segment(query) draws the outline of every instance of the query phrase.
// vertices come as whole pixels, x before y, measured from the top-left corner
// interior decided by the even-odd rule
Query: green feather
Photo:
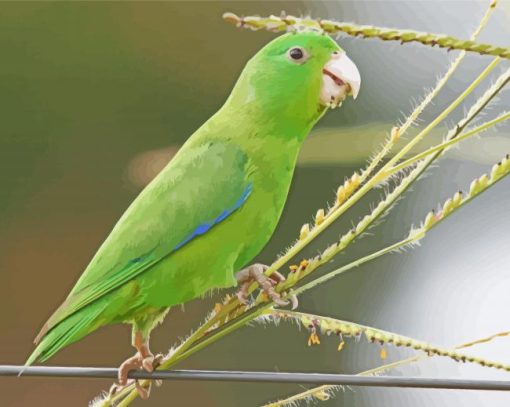
[[[197,147],[186,150],[190,154],[181,154],[144,190],[127,210],[92,260],[66,300],[57,310],[45,325],[43,332],[47,332],[61,321],[134,278],[173,252],[203,222],[212,222],[228,208],[232,208],[245,191],[249,183],[244,170],[247,160],[245,155],[232,144],[212,143],[207,142]],[[211,180],[200,189],[195,187],[203,182],[204,174],[211,175]],[[226,171],[234,175],[229,178],[222,177],[217,171]]]

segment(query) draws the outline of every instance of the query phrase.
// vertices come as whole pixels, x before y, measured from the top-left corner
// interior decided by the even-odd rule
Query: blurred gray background
[[[223,23],[221,16],[226,10],[246,15],[286,13],[445,33],[468,38],[487,7],[487,1],[457,1],[141,2],[1,2],[0,10],[0,363],[22,364],[32,349],[32,340],[41,325],[63,299],[103,239],[138,192],[171,157],[186,138],[222,104],[247,59],[275,35],[270,33],[241,31]],[[420,247],[402,254],[393,254],[360,268],[302,296],[299,309],[375,326],[447,347],[509,329],[510,289],[510,182],[505,180],[429,234]],[[268,264],[296,237],[301,225],[332,198],[337,186],[365,162],[395,124],[401,120],[447,68],[456,54],[420,46],[347,38],[338,39],[359,67],[363,80],[360,97],[327,114],[305,144],[283,219],[273,239],[257,260]],[[280,370],[354,373],[381,364],[378,346],[350,341],[340,353],[335,338],[323,338],[321,346],[306,347],[308,332],[284,323],[277,327],[256,325],[244,328],[181,364],[179,368]],[[399,239],[430,210],[510,151],[509,125],[504,125],[453,150],[412,189],[378,228],[333,262],[330,269]],[[303,389],[294,385],[207,383],[167,383],[144,405],[163,406],[253,406]],[[507,406],[508,394],[471,391],[372,389],[347,389],[323,406]],[[81,406],[111,384],[106,380],[0,378],[1,406]],[[116,366],[132,353],[128,326],[106,327],[58,354],[50,364]],[[164,351],[195,327],[220,296],[216,295],[171,311],[165,323],[152,336],[153,351]],[[434,358],[396,371],[392,374],[448,377],[509,378],[508,374]],[[455,77],[423,117],[425,123],[447,106],[491,59],[470,54]],[[300,256],[312,255],[350,228],[378,198],[380,190],[338,222]],[[502,2],[479,40],[504,45],[510,44],[510,2]],[[510,339],[500,339],[470,351],[479,355],[510,363]],[[426,142],[437,142],[491,82],[490,78]],[[510,95],[506,90],[481,120],[491,117],[510,107]],[[410,353],[390,347],[388,361],[396,360]],[[494,75],[510,66],[504,61]]]

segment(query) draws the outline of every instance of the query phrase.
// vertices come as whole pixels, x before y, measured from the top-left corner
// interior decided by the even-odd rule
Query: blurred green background
[[[288,12],[364,23],[449,33],[468,38],[488,4],[484,1],[387,1],[139,2],[1,2],[0,9],[0,363],[20,364],[31,351],[33,337],[47,317],[58,306],[123,211],[141,189],[178,149],[180,144],[223,103],[246,60],[275,34],[237,30],[220,20],[226,10],[246,15]],[[300,309],[369,324],[439,344],[452,345],[508,329],[510,277],[509,262],[510,198],[509,181],[504,181],[435,231],[414,251],[387,257],[305,294]],[[366,160],[393,127],[433,85],[455,54],[417,46],[342,38],[338,39],[358,66],[363,78],[360,97],[327,115],[305,143],[284,216],[274,238],[257,260],[268,264],[295,238],[300,226],[331,198],[337,186]],[[307,332],[282,324],[279,328],[255,326],[245,328],[181,364],[179,368],[285,370],[354,373],[381,363],[378,346],[351,342],[338,354],[336,339],[323,339],[321,347],[307,348]],[[334,261],[330,268],[399,239],[435,205],[460,188],[510,150],[507,124],[455,149],[412,190],[372,233]],[[303,389],[299,385],[188,383],[168,383],[154,392],[147,406],[251,406]],[[83,406],[111,382],[104,380],[0,378],[0,406]],[[348,389],[324,406],[415,406],[502,405],[508,401],[504,394],[475,392],[363,389]],[[105,328],[57,354],[50,364],[116,366],[132,353],[129,328],[120,326]],[[196,326],[220,296],[216,295],[171,311],[165,323],[153,334],[152,349],[161,353]],[[433,359],[401,370],[397,374],[509,378],[503,373]],[[426,121],[443,108],[475,77],[491,58],[470,56],[424,117]],[[501,2],[490,24],[480,40],[508,45],[510,26],[509,2]],[[324,234],[303,256],[314,254],[363,216],[382,189]],[[510,362],[510,345],[502,340],[473,351],[481,355]],[[488,118],[510,107],[510,97],[506,91],[484,117]],[[427,142],[437,141],[463,112],[460,108]],[[389,360],[396,360],[406,352],[389,348]],[[469,106],[491,81],[486,81],[465,104]]]

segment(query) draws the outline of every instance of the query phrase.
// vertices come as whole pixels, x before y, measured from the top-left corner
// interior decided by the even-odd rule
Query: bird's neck
[[[319,104],[308,99],[291,98],[290,100],[281,100],[277,98],[267,101],[266,99],[254,97],[250,99],[249,94],[242,93],[234,91],[217,114],[222,117],[222,112],[229,112],[225,116],[234,117],[232,121],[246,123],[250,128],[260,129],[266,133],[258,136],[278,137],[293,143],[296,138],[301,143],[319,119],[323,116],[327,109]]]
[[[231,103],[230,98],[212,119],[217,122],[220,126],[224,126],[223,117],[229,117],[229,125],[237,126],[239,132],[236,136],[242,144],[244,138],[246,142],[257,142],[261,144],[276,142],[281,145],[287,144],[292,145],[296,143],[301,144],[313,127],[324,114],[327,108],[319,107],[315,104],[311,106],[294,105],[290,102],[282,106],[278,106],[270,103],[263,105],[257,101],[242,103]]]
[[[304,140],[317,121],[321,118],[326,109],[319,110],[313,115],[289,115],[288,111],[277,112],[271,109],[264,108],[255,103],[233,104],[227,101],[224,106],[205,123],[188,142],[192,144],[201,144],[205,142],[217,141],[235,144],[245,151],[257,168],[256,173],[262,177],[275,177],[279,176],[285,179],[292,176],[300,148]]]

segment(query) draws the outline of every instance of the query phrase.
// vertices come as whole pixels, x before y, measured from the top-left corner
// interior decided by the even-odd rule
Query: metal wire
[[[131,371],[128,377],[138,379],[187,380],[214,381],[250,382],[317,384],[360,386],[391,387],[445,389],[510,391],[510,381],[494,380],[435,378],[345,375],[341,374],[306,373],[276,372],[221,371],[217,370],[163,370],[154,372],[136,371]],[[0,365],[0,376],[16,376],[23,377],[34,376],[57,377],[105,378],[116,379],[118,370],[117,368],[34,366],[29,367],[9,365]]]

